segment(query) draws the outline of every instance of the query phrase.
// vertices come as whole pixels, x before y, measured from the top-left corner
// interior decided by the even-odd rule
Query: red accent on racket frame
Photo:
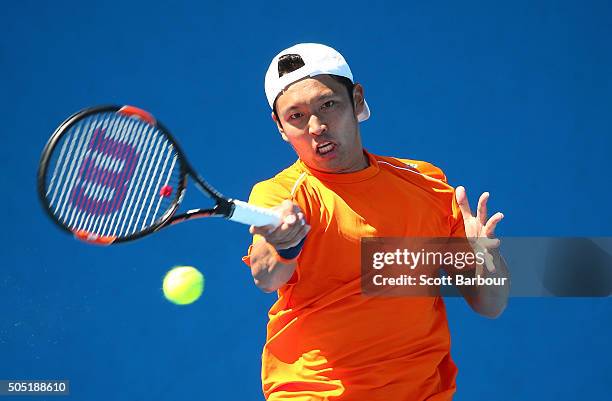
[[[132,117],[136,117],[152,125],[156,125],[156,120],[153,115],[141,109],[134,106],[126,105],[120,109],[117,113],[128,116]]]
[[[103,245],[103,246],[112,244],[117,238],[116,236],[100,236],[96,234],[91,233],[84,230],[77,230],[73,232],[74,236],[79,240],[92,244]]]

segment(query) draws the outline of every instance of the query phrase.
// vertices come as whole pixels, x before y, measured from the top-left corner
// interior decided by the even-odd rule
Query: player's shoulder
[[[284,199],[286,199],[290,197],[296,185],[304,174],[304,172],[297,161],[290,166],[284,169],[274,176],[265,180],[259,182],[254,185],[252,190],[252,194],[261,193],[273,194]]]
[[[431,163],[426,161],[404,158],[388,156],[383,156],[375,155],[379,165],[388,166],[397,169],[407,169],[442,181],[446,183],[447,179],[442,169]]]

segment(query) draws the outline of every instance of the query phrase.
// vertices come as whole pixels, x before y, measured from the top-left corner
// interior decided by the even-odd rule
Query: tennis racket
[[[253,206],[241,201],[226,198],[209,184],[193,169],[176,141],[167,129],[149,113],[133,106],[100,106],[82,110],[71,116],[58,127],[44,148],[38,170],[38,192],[45,209],[54,222],[77,238],[95,244],[108,245],[139,239],[164,227],[190,219],[205,217],[221,217],[244,224],[259,226],[280,224],[280,216],[271,210]],[[193,209],[177,215],[177,210],[186,192],[188,175],[203,193],[215,203],[211,208]]]

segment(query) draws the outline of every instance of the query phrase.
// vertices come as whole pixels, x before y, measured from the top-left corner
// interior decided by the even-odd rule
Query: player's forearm
[[[277,257],[277,253],[274,247],[263,239],[254,244],[250,257],[251,271],[256,286],[265,292],[272,292],[277,290],[290,280],[294,272],[297,265],[296,261],[285,263],[280,261]]]
[[[495,277],[508,278],[503,281],[504,285],[485,285],[475,286],[474,290],[468,301],[470,305],[477,313],[490,318],[498,318],[507,306],[510,288],[510,278],[506,263],[497,249],[490,251],[494,261],[495,271],[491,273],[485,270],[484,277]]]

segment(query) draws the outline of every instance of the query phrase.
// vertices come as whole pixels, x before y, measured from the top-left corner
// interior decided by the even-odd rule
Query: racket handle
[[[269,209],[256,206],[247,203],[239,200],[230,200],[234,205],[234,209],[232,214],[229,218],[229,220],[249,225],[258,226],[263,226],[270,225],[275,227],[279,226],[281,222],[281,218],[279,214]]]

